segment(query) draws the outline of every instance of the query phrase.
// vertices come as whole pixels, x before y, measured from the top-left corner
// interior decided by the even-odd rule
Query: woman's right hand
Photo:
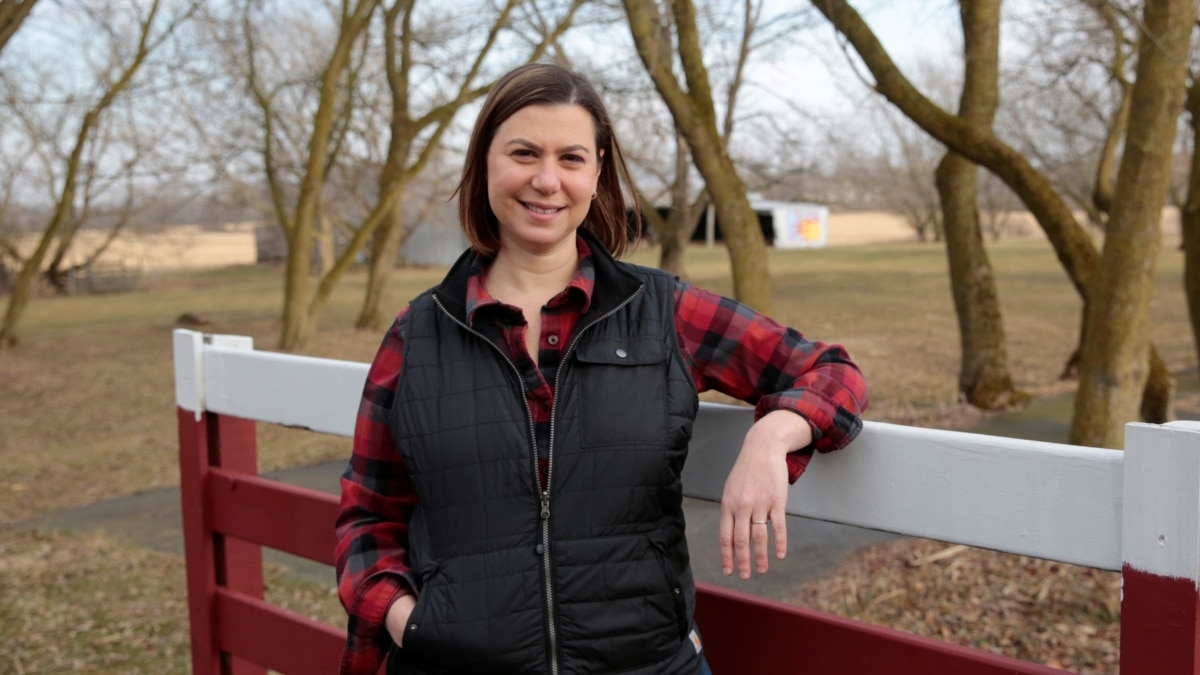
[[[403,639],[409,618],[415,607],[416,597],[411,594],[405,594],[396,599],[389,608],[385,618],[385,626],[393,641],[399,647],[403,648]]]

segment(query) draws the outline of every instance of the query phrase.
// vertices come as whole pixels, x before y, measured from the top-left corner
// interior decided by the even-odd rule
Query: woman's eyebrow
[[[539,145],[526,139],[518,137],[507,141],[506,145],[517,145],[531,149],[540,150],[543,148]],[[572,144],[558,149],[558,153],[575,152],[591,153],[591,149],[587,146],[582,144]]]

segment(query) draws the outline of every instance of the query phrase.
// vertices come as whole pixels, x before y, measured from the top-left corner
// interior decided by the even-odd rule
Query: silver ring
[[[751,523],[755,525],[763,524],[767,524],[771,521],[767,520],[752,520]]]

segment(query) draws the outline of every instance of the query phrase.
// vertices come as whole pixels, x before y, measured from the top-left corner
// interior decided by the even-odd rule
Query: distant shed
[[[780,248],[824,248],[828,242],[828,226],[829,210],[826,206],[808,203],[767,200],[751,200],[751,206],[757,215],[764,239],[768,245]],[[700,217],[692,236],[692,241],[711,244],[723,240],[720,221],[712,204]]]

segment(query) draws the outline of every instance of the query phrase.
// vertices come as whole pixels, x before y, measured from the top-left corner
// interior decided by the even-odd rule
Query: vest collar
[[[623,264],[616,261],[608,251],[593,234],[581,227],[576,231],[578,236],[584,238],[591,250],[595,267],[596,281],[589,310],[585,316],[601,315],[616,307],[637,291],[642,282],[624,268]],[[434,294],[445,308],[457,319],[465,324],[467,320],[465,302],[468,280],[475,271],[476,266],[484,264],[479,255],[473,248],[468,248],[453,265],[441,283],[432,290]]]

